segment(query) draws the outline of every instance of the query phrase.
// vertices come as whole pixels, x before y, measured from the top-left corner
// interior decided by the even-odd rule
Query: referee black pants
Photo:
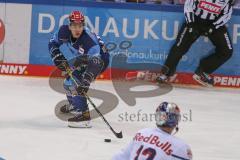
[[[195,25],[195,27],[191,28],[186,25],[186,23],[184,23],[177,37],[177,39],[175,43],[172,47],[166,61],[165,62],[165,74],[168,76],[172,76],[175,72],[177,66],[180,60],[184,54],[186,54],[189,49],[194,42],[202,35],[204,35],[208,37],[211,41],[215,47],[215,49],[214,53],[210,54],[209,56],[205,57],[202,59],[200,61],[199,67],[196,69],[200,69],[204,72],[209,73],[209,74],[213,72],[218,68],[230,58],[233,52],[232,43],[229,37],[229,34],[227,30],[226,26],[223,26],[209,34],[205,34],[209,29],[208,27],[200,25]]]

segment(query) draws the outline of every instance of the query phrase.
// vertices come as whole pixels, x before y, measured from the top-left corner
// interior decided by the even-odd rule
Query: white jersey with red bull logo
[[[192,153],[190,147],[185,142],[180,139],[175,137],[172,135],[165,132],[158,128],[152,129],[148,128],[139,131],[128,145],[128,146],[115,155],[112,160],[191,160],[192,158]]]

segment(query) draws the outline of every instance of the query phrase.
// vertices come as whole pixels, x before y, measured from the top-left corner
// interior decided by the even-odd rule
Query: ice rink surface
[[[150,98],[138,98],[136,106],[130,107],[123,101],[119,97],[119,103],[116,109],[105,115],[110,124],[118,131],[122,130],[124,138],[119,140],[114,137],[101,118],[92,120],[93,129],[75,129],[67,127],[67,123],[59,119],[55,115],[54,110],[57,103],[65,98],[64,95],[54,91],[49,87],[49,83],[47,78],[34,78],[22,77],[0,76],[0,97],[1,101],[0,108],[0,157],[9,160],[106,160],[110,160],[113,154],[117,152],[129,142],[138,130],[147,127],[155,127],[154,121],[143,119],[143,115],[153,113],[158,105],[163,101],[172,101],[179,105],[185,117],[180,124],[180,131],[175,135],[186,141],[192,147],[193,155],[195,160],[240,160],[240,154],[239,150],[240,140],[240,91],[228,89],[227,90],[199,88],[197,89],[175,88],[168,94]],[[94,83],[92,87],[110,92],[116,94],[110,81],[100,81]],[[141,116],[139,118],[131,119],[122,115],[136,114],[139,112]],[[109,143],[103,142],[105,138],[111,138],[113,142]],[[136,88],[140,90],[148,90],[147,86]],[[92,99],[97,103],[100,101]]]

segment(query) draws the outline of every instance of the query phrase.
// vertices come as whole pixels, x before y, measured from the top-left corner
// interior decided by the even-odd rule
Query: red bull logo
[[[5,35],[5,27],[3,22],[0,18],[0,45],[1,45],[4,39]]]

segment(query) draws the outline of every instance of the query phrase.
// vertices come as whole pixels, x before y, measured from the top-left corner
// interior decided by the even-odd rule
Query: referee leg
[[[164,67],[162,72],[168,76],[172,76],[175,72],[177,66],[180,60],[185,53],[187,53],[187,52],[191,46],[200,35],[200,34],[197,28],[190,28],[184,23],[181,30],[178,35],[175,43],[172,47],[168,56],[165,62]]]
[[[227,30],[226,26],[223,26],[209,35],[209,38],[216,48],[214,53],[200,60],[200,69],[205,72],[210,74],[220,67],[223,64],[232,56],[233,50],[232,43],[228,33]]]

